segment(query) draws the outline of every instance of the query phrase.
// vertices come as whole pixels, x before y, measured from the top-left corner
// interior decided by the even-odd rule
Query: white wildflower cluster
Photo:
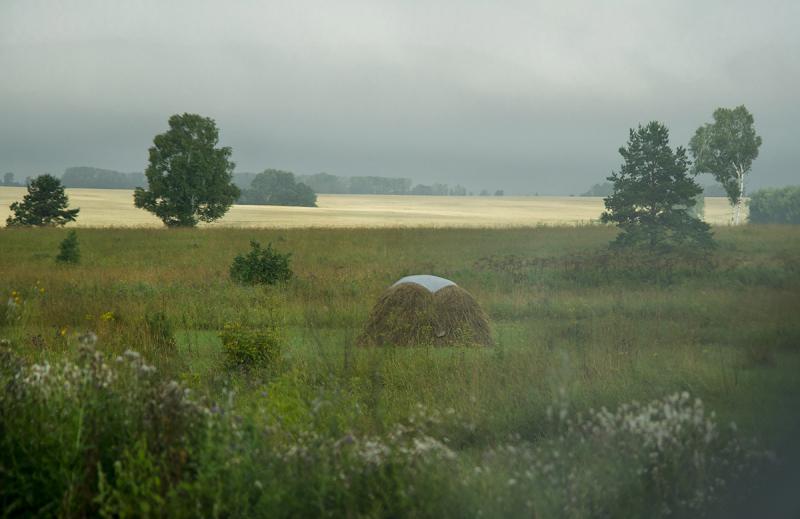
[[[631,435],[640,439],[642,446],[646,449],[661,452],[688,446],[689,443],[696,445],[711,445],[719,436],[714,420],[714,412],[707,416],[701,399],[692,399],[686,391],[643,405],[636,402],[622,405],[614,413],[602,407],[599,411],[590,411],[588,419],[580,425],[584,433],[606,436]]]
[[[116,374],[103,360],[101,354],[96,354],[91,363],[80,365],[70,361],[64,361],[52,365],[47,361],[27,366],[23,366],[15,376],[18,388],[28,392],[34,392],[43,397],[48,398],[57,394],[66,397],[73,397],[78,396],[79,392],[88,387],[107,389],[112,385],[116,378]]]
[[[435,462],[446,460],[453,460],[457,457],[454,452],[441,441],[412,426],[398,424],[384,437],[368,437],[361,439],[353,439],[353,449],[357,458],[369,467],[377,467],[392,462],[399,462],[405,464],[413,464]]]
[[[273,446],[273,453],[284,466],[312,467],[322,465],[327,467],[343,485],[348,486],[354,481],[390,470],[400,469],[413,473],[425,473],[431,466],[454,461],[457,455],[442,440],[430,435],[422,424],[435,422],[439,419],[437,413],[429,413],[420,409],[407,423],[396,424],[389,432],[381,435],[365,435],[346,434],[337,439],[313,430],[303,430],[286,435],[279,424],[269,427],[267,433],[270,438],[284,438]]]
[[[121,365],[126,365],[138,373],[138,374],[147,376],[155,374],[156,370],[154,366],[147,364],[141,355],[136,351],[128,349],[120,356],[115,357],[116,362]]]
[[[725,435],[720,431],[713,413],[706,413],[702,402],[683,392],[644,404],[635,402],[622,405],[614,411],[603,408],[582,415],[570,413],[563,398],[547,413],[556,434],[535,444],[515,440],[486,451],[479,465],[466,475],[463,484],[467,487],[479,486],[489,479],[497,482],[492,492],[501,510],[530,510],[534,515],[587,516],[615,515],[610,508],[623,501],[633,481],[652,492],[650,504],[659,504],[661,516],[677,512],[698,513],[719,497],[734,479],[752,470],[768,454],[753,445],[747,445],[738,438],[734,427]]]

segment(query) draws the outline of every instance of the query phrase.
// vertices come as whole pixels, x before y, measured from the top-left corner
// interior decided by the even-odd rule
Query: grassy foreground
[[[671,513],[698,514],[729,498],[726,489],[760,467],[793,427],[800,387],[800,228],[758,226],[715,229],[719,245],[712,268],[678,264],[668,268],[610,261],[600,253],[616,232],[603,226],[493,230],[439,229],[222,230],[78,229],[83,261],[77,266],[55,265],[53,258],[66,230],[0,230],[0,296],[10,299],[0,312],[3,395],[0,399],[0,505],[11,515],[37,513],[64,515],[275,516],[651,516]],[[385,288],[403,275],[427,272],[452,279],[475,296],[492,319],[497,347],[482,350],[461,348],[359,349],[353,343],[373,303]],[[269,369],[243,373],[224,368],[219,332],[233,321],[252,328],[278,327],[283,351],[279,362]],[[295,278],[284,287],[240,287],[229,280],[227,267],[252,238],[292,253]],[[154,336],[149,318],[163,312],[176,342]]]

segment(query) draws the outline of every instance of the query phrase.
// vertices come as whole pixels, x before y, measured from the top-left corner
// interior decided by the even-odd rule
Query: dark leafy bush
[[[66,238],[59,244],[59,253],[56,257],[56,261],[59,263],[77,264],[80,260],[80,253],[76,230],[70,230]]]
[[[220,335],[222,340],[225,362],[229,368],[247,370],[254,368],[267,368],[273,366],[280,359],[281,351],[280,335],[275,327],[268,327],[261,329],[248,328],[239,323],[227,323]]]
[[[237,255],[230,268],[230,275],[233,280],[242,284],[267,284],[271,285],[280,282],[288,281],[293,275],[290,265],[291,253],[281,253],[273,248],[270,242],[265,249],[258,242],[250,241],[251,249],[249,253]]]
[[[757,223],[800,224],[800,186],[790,186],[778,189],[762,189],[752,193],[749,204],[749,222]]]

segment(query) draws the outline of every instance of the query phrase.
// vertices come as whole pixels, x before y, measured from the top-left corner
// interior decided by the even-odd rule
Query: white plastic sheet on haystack
[[[448,286],[455,286],[455,283],[447,279],[431,275],[410,275],[402,278],[391,286],[395,286],[406,283],[415,283],[427,289],[432,293],[435,293],[439,290]]]

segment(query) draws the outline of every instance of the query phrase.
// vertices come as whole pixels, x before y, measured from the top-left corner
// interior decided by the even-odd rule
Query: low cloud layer
[[[192,111],[215,118],[221,129],[223,143],[233,147],[238,172],[275,167],[306,173],[325,171],[340,175],[408,176],[418,182],[460,183],[474,190],[502,188],[514,193],[578,193],[607,176],[621,162],[616,149],[626,141],[628,128],[657,118],[672,129],[673,144],[685,144],[696,127],[709,120],[715,107],[747,104],[765,141],[750,182],[751,187],[797,183],[798,150],[791,125],[800,115],[796,94],[800,89],[800,36],[795,27],[800,11],[796,2],[677,1],[662,4],[635,2],[384,2],[368,1],[222,2],[182,1],[166,2],[52,1],[12,0],[0,4],[0,171],[13,171],[19,177],[81,164],[127,171],[143,171],[152,137],[165,129],[169,114]]]

